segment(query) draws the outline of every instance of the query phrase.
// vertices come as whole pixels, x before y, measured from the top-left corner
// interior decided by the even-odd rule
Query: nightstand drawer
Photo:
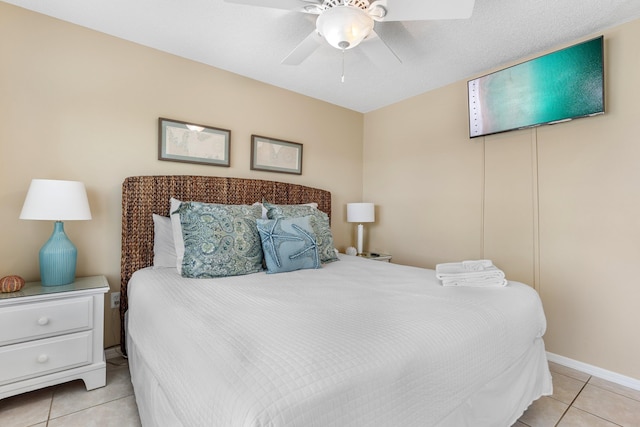
[[[73,334],[39,340],[31,342],[0,347],[0,385],[35,377],[79,366],[90,364],[92,360],[92,331],[86,331]]]
[[[0,311],[0,346],[68,333],[91,329],[93,314],[93,301],[91,297],[76,298],[12,306],[7,307]]]

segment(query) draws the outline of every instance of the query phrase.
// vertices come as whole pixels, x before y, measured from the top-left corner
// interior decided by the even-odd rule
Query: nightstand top
[[[83,291],[100,290],[105,293],[109,288],[108,282],[105,276],[89,276],[87,277],[77,277],[73,283],[67,285],[49,286],[42,286],[41,282],[26,282],[22,289],[16,292],[4,293],[0,293],[0,300],[10,299],[23,297],[40,296],[75,291]]]
[[[365,252],[361,255],[358,255],[366,259],[376,260],[385,261],[389,261],[392,257],[393,256],[389,254],[377,253]]]

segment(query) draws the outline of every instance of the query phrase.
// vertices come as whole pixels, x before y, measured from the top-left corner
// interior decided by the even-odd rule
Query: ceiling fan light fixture
[[[317,18],[316,25],[317,30],[332,47],[343,50],[352,48],[356,46],[370,34],[374,26],[374,21],[365,10],[354,6],[346,5],[340,5],[326,10]]]

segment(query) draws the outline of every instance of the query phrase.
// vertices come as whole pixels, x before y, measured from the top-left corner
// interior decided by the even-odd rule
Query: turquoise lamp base
[[[48,241],[44,244],[39,253],[39,259],[41,282],[43,286],[53,286],[70,284],[74,282],[75,278],[77,255],[77,249],[74,244],[70,241],[64,231],[63,221],[56,221],[54,225],[54,230]]]

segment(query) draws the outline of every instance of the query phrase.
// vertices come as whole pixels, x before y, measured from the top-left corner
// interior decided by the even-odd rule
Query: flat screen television
[[[471,138],[546,124],[551,124],[604,113],[604,79],[603,36],[596,38],[550,53],[502,70],[468,81],[469,121],[469,133]]]

